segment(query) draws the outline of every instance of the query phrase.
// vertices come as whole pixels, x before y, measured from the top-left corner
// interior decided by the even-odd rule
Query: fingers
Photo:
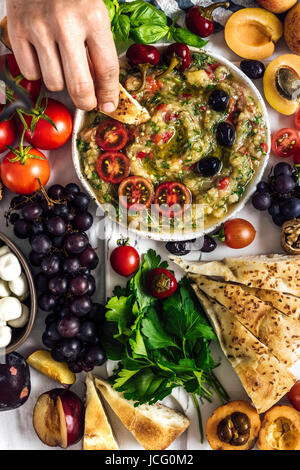
[[[75,41],[71,42],[65,38],[64,41],[59,44],[59,48],[63,65],[65,79],[68,91],[75,105],[79,108],[85,110],[90,110],[96,108],[97,104],[97,100],[96,98],[94,84],[88,63],[84,41],[78,39]]]
[[[41,77],[41,73],[35,50],[31,44],[27,40],[14,38],[13,34],[10,38],[13,52],[22,74],[26,79],[31,80],[36,80]]]
[[[100,32],[87,38],[87,43],[90,57],[92,62],[95,80],[96,92],[98,108],[104,112],[111,112],[118,106],[119,98],[119,65],[118,58],[110,28],[105,28]]]
[[[44,82],[49,91],[59,91],[63,90],[65,85],[62,67],[59,53],[58,48],[56,44],[53,39],[49,39],[46,44],[42,42],[38,42],[34,44],[37,53],[40,66]]]

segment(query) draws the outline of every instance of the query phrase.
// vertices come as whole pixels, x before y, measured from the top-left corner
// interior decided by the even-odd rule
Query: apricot
[[[264,416],[257,444],[260,450],[300,450],[300,415],[294,408],[284,405],[277,405],[270,409]]]
[[[284,24],[284,36],[287,44],[291,51],[296,54],[300,55],[300,4],[297,4],[293,9],[289,11],[285,19]]]
[[[225,28],[225,39],[229,47],[239,56],[246,59],[255,59],[259,60],[264,59],[272,55],[274,51],[276,42],[280,39],[283,34],[283,27],[281,21],[272,13],[266,10],[259,8],[244,8],[234,13],[227,22]]]
[[[297,0],[257,0],[261,7],[265,8],[265,9],[277,14],[283,13],[287,11],[294,6],[297,2]]]
[[[8,34],[7,23],[7,18],[6,16],[1,20],[0,25],[0,39],[7,48],[11,49],[11,45]]]
[[[286,54],[277,58],[269,64],[265,72],[263,81],[264,85],[264,91],[266,99],[273,108],[282,114],[287,115],[291,115],[295,113],[299,106],[299,100],[297,97],[293,99],[293,94],[289,95],[289,85],[287,80],[286,84],[287,88],[285,93],[280,87],[278,83],[279,71],[286,70],[286,71],[290,70],[295,76],[294,84],[297,84],[299,78],[300,81],[300,57],[292,54]]]
[[[76,377],[74,373],[69,370],[67,363],[63,363],[55,361],[52,357],[50,352],[45,350],[38,350],[33,353],[27,358],[27,363],[32,367],[39,371],[45,375],[59,382],[64,386],[67,387],[75,383]]]

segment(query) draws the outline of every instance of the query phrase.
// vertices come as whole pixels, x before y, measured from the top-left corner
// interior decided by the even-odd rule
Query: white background
[[[30,397],[24,406],[19,409],[0,413],[0,449],[4,450],[13,449],[50,449],[40,442],[32,426],[32,410],[37,399],[40,394],[59,385],[31,368],[32,389]],[[271,253],[280,252],[280,229],[272,223],[271,217],[267,214],[256,212],[249,202],[246,207],[238,215],[252,222],[258,232],[256,238],[251,246],[237,253],[221,245],[212,255],[205,255],[210,259],[220,259],[227,255]],[[192,420],[189,430],[170,447],[176,449],[209,449],[207,442],[200,444],[195,410],[191,402],[183,391],[174,391],[174,398],[167,399],[167,403],[174,407],[185,411]],[[62,148],[49,154],[51,169],[51,179],[49,183],[57,183],[66,184],[77,179],[72,163],[71,154],[71,142]],[[243,399],[247,398],[237,377],[218,347],[215,343],[212,347],[214,358],[222,360],[222,365],[216,370],[216,374],[225,386],[232,399]],[[44,330],[44,324],[45,312],[39,312],[31,336],[25,345],[21,347],[19,352],[26,357],[35,350],[43,347],[41,337]],[[113,427],[120,445],[121,449],[141,449],[135,440],[114,415],[110,412]],[[228,59],[238,64],[240,59],[226,46],[223,32],[211,37],[206,49],[222,55]],[[3,199],[0,203],[0,223],[1,231],[7,235],[27,254],[29,250],[28,244],[15,239],[11,229],[5,226],[3,215],[9,204],[12,195],[7,190]],[[169,255],[163,243],[153,242],[132,237],[130,242],[136,245],[142,254],[149,247],[155,248],[165,259]],[[268,107],[273,131],[292,125],[292,119],[280,115]],[[124,279],[113,273],[108,263],[106,282],[108,296],[114,285],[124,283]],[[109,256],[110,247],[114,247],[118,234],[115,233],[113,237],[105,243],[98,242],[98,249],[100,257]],[[104,283],[105,263],[103,262],[96,274],[98,286],[96,299],[102,301],[101,287]],[[204,424],[212,411],[220,404],[216,396],[212,404],[205,403],[201,407]],[[80,374],[72,389],[84,398],[84,374]],[[283,39],[277,45],[275,56],[289,52]],[[55,95],[75,111],[66,92]],[[0,0],[0,19],[5,15],[5,9],[4,0]],[[266,174],[276,161],[272,156]],[[199,258],[199,253],[193,253],[190,257],[194,259]],[[81,449],[81,443],[79,443],[70,449]],[[97,373],[104,374],[104,368],[98,368]],[[93,203],[91,210],[95,215],[96,207]],[[262,92],[261,80],[256,84]],[[179,278],[183,274],[176,271]],[[300,377],[300,368],[298,375]]]

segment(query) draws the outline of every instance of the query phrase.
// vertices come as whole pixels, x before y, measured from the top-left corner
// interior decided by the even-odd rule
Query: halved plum
[[[31,389],[30,372],[28,365],[24,357],[15,351],[5,356],[5,362],[0,364],[0,412],[17,408],[23,405],[27,400],[30,394]]]

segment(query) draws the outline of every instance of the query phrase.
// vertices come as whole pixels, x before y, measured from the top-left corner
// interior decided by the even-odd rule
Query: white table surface
[[[40,394],[59,385],[31,368],[32,391],[28,401],[20,409],[0,413],[0,450],[13,450],[17,449],[32,450],[45,450],[50,448],[40,442],[32,426],[32,411],[37,399]],[[236,252],[220,244],[214,254],[204,256],[203,259],[219,259],[229,255],[234,255],[269,253],[281,252],[280,241],[280,229],[272,223],[271,217],[257,211],[249,203],[238,215],[252,222],[257,231],[256,240],[247,248]],[[183,390],[173,392],[174,397],[168,398],[166,402],[172,406],[185,411],[192,419],[192,423],[188,431],[174,443],[169,449],[209,449],[207,442],[200,444],[196,414],[193,406]],[[49,184],[54,183],[66,184],[70,182],[78,182],[72,163],[71,154],[71,144],[70,142],[61,149],[48,153],[51,167],[51,178]],[[222,365],[216,370],[216,374],[222,382],[230,395],[231,399],[248,399],[236,375],[222,353],[218,345],[214,343],[212,350],[215,359],[221,359]],[[44,330],[44,323],[45,313],[39,311],[31,336],[18,351],[26,357],[35,350],[43,347],[41,337]],[[112,412],[108,412],[121,449],[141,449],[133,437],[124,427]],[[238,64],[240,60],[226,45],[223,31],[211,37],[206,50],[218,53]],[[4,198],[0,203],[0,220],[1,231],[7,235],[27,254],[29,250],[28,243],[15,239],[11,227],[7,228],[4,223],[3,215],[13,195],[6,190]],[[167,260],[168,254],[163,243],[140,239],[132,236],[131,243],[135,244],[141,253],[152,247]],[[272,126],[272,130],[290,126],[293,119],[278,114],[268,106]],[[111,294],[111,287],[120,283],[125,283],[123,279],[109,270],[107,274],[107,295]],[[205,403],[201,407],[204,424],[213,410],[220,404],[216,396],[211,404]],[[76,383],[71,389],[84,398],[84,374],[79,374]],[[61,100],[74,112],[74,108],[66,92],[53,95]],[[282,38],[276,48],[276,53],[271,59],[278,55],[289,52]],[[111,246],[115,246],[118,233],[114,233],[105,244],[107,257]],[[103,262],[96,272],[97,284],[101,285],[105,271]],[[0,19],[5,15],[5,0],[0,0]],[[271,157],[266,173],[267,174],[276,161],[275,157]],[[101,301],[102,294],[98,290],[94,299]],[[101,375],[105,373],[104,367],[94,370]],[[81,449],[81,442],[71,447],[71,449]],[[96,215],[96,206],[92,203],[91,212]],[[200,256],[197,252],[189,256],[194,259]],[[256,85],[262,92],[262,84],[259,80]],[[296,368],[296,374],[300,378],[300,367]],[[175,269],[179,277],[182,273]],[[98,249],[103,250],[101,242]],[[96,233],[92,233],[93,239]],[[99,254],[104,256],[103,252]],[[52,450],[61,450],[57,448]]]

